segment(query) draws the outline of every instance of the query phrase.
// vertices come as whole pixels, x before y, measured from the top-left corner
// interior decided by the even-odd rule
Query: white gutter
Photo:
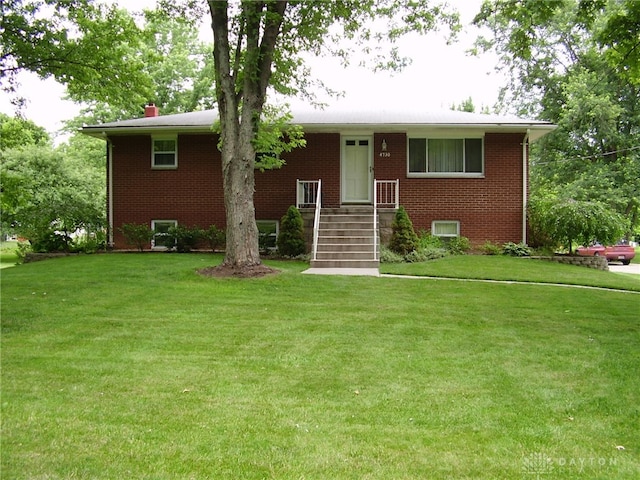
[[[523,172],[522,195],[522,202],[523,207],[522,216],[522,243],[525,244],[527,243],[527,195],[528,178],[527,173],[528,169],[527,146],[530,134],[530,129],[527,129],[527,133],[526,133],[522,144],[523,148],[522,153],[522,168]]]

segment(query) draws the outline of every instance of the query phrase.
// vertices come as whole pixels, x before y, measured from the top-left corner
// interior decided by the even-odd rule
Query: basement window
[[[154,232],[154,234],[151,245],[153,250],[167,250],[175,247],[175,239],[169,235],[170,228],[177,227],[178,222],[174,220],[152,220],[151,227]]]
[[[459,221],[433,221],[431,231],[433,235],[441,238],[444,240],[459,237],[460,233],[460,225]]]
[[[259,245],[260,251],[265,252],[275,250],[277,246],[278,226],[278,222],[273,220],[257,220],[256,223],[258,228],[259,238]]]
[[[152,168],[157,169],[177,169],[177,137],[152,137]]]

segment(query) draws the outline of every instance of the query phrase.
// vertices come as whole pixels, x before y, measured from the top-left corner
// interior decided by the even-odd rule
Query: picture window
[[[483,175],[484,161],[483,138],[408,138],[408,174],[415,177],[424,176],[466,176],[477,177]]]

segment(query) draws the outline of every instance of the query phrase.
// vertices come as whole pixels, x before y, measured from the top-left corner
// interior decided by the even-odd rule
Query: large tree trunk
[[[222,154],[223,183],[226,215],[226,252],[224,265],[237,269],[241,269],[261,264],[259,253],[258,232],[256,224],[254,202],[254,157],[253,148],[249,140],[241,138],[236,133],[233,148],[224,148]]]
[[[255,149],[253,145],[266,96],[266,90],[270,80],[273,55],[287,1],[278,1],[273,3],[251,2],[242,2],[242,19],[236,40],[235,59],[231,52],[228,7],[228,2],[209,0],[214,38],[214,60],[216,75],[216,90],[221,132],[223,183],[227,226],[226,253],[223,267],[230,268],[242,275],[244,271],[251,271],[261,264],[254,204],[255,172]],[[245,52],[240,54],[244,46]]]

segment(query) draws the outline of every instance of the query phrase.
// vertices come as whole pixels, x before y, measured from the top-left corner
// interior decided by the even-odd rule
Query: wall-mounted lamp
[[[383,152],[387,152],[387,144],[385,139],[383,139],[382,142],[381,147],[381,151]]]

